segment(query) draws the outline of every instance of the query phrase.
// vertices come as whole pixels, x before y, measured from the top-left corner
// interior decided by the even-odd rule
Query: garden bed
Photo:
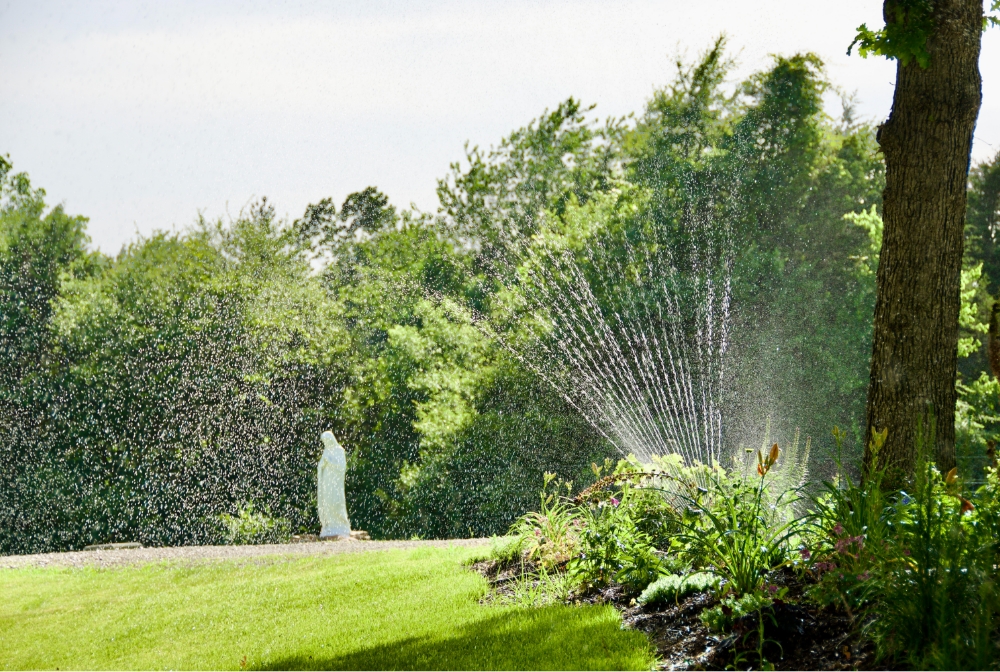
[[[680,670],[759,668],[758,649],[759,622],[756,613],[736,620],[731,633],[714,633],[699,619],[702,611],[720,604],[718,599],[708,592],[698,593],[668,607],[643,607],[618,584],[606,588],[571,594],[566,602],[572,604],[611,604],[621,612],[623,625],[645,633],[656,650],[659,661],[657,669]],[[876,664],[874,646],[860,637],[852,619],[844,613],[828,608],[820,608],[801,599],[805,585],[793,571],[773,572],[768,578],[771,584],[789,588],[785,599],[775,600],[770,615],[764,615],[764,659],[778,670],[854,670],[889,669]],[[486,600],[511,599],[529,581],[536,567],[518,564],[510,566],[491,559],[475,563],[472,567],[489,580],[493,589]]]

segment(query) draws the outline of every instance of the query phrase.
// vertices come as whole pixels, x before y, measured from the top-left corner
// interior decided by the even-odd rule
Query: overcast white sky
[[[723,0],[635,2],[209,2],[59,2],[0,0],[0,150],[71,213],[88,215],[94,245],[112,254],[139,233],[188,226],[201,210],[208,217],[235,215],[249,200],[266,194],[282,215],[299,216],[306,204],[330,195],[339,203],[348,193],[376,184],[398,205],[436,210],[435,182],[463,153],[463,142],[488,146],[571,95],[596,105],[600,118],[641,110],[653,90],[669,81],[678,49],[694,57],[724,31],[741,64],[737,77],[767,66],[771,54],[813,51],[825,59],[832,82],[859,95],[862,116],[880,120],[889,113],[895,66],[883,60],[844,55],[858,23],[881,26],[881,0]],[[988,158],[1000,150],[1000,28],[985,33],[981,61],[985,90],[973,157]]]

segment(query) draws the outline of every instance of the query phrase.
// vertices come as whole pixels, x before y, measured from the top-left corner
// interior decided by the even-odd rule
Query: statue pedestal
[[[349,535],[340,535],[320,536],[318,541],[371,541],[370,535],[366,531],[360,530],[352,530]]]

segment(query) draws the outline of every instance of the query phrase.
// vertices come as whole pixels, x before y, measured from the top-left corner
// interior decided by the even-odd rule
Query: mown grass
[[[486,581],[462,565],[479,550],[430,548],[411,551],[374,552],[309,558],[107,569],[21,569],[0,571],[0,669],[649,669],[654,659],[643,634],[621,629],[618,614],[610,607],[572,607],[559,605],[534,610],[515,606],[483,606],[477,602],[487,589]]]

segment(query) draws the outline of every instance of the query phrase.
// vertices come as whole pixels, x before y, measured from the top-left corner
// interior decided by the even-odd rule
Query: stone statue
[[[318,512],[321,525],[320,537],[350,537],[351,531],[346,506],[345,486],[346,462],[346,453],[331,431],[325,431],[320,435],[325,448],[318,466],[318,489],[317,496]]]

